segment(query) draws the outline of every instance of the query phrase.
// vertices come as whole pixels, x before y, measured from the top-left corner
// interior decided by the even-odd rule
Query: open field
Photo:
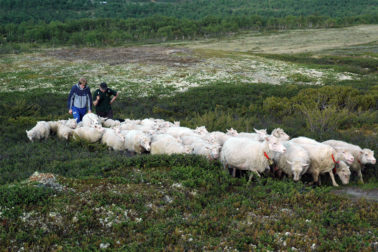
[[[291,30],[268,34],[263,34],[257,33],[237,36],[235,39],[221,40],[208,40],[192,43],[188,46],[189,48],[218,50],[244,52],[261,53],[278,54],[315,52],[319,52],[325,50],[341,48],[374,42],[378,41],[378,25],[363,25],[357,26],[335,29]]]
[[[306,65],[259,56],[251,53],[289,53],[293,50],[287,45],[295,45],[296,50],[305,49],[300,43],[305,43],[311,52],[328,49],[336,50],[359,44],[357,51],[361,52],[361,46],[378,40],[377,26],[372,25],[339,29],[300,31],[290,31],[280,35],[273,34],[238,38],[230,42],[217,41],[199,42],[178,47],[154,46],[96,49],[56,49],[28,54],[3,56],[0,60],[0,91],[26,91],[34,89],[46,89],[52,92],[65,93],[76,80],[78,76],[87,76],[91,85],[105,81],[118,90],[127,93],[132,96],[141,96],[170,94],[177,91],[184,91],[191,87],[201,86],[220,81],[231,83],[265,83],[278,85],[288,83],[321,85],[348,80],[360,80],[361,76],[355,73],[333,68],[328,68],[312,65]],[[377,46],[373,45],[363,47],[377,60],[375,50]],[[251,49],[259,43],[263,44],[260,51]],[[311,41],[310,38],[315,38],[320,41]],[[274,47],[281,48],[275,51]],[[356,51],[352,48],[348,51]]]
[[[353,173],[350,185],[334,190],[327,175],[322,177],[323,186],[317,187],[309,186],[309,176],[297,184],[285,177],[282,181],[267,174],[247,185],[246,177],[232,178],[218,161],[210,161],[194,155],[132,155],[126,152],[109,151],[106,146],[96,143],[92,144],[82,141],[62,141],[53,136],[46,140],[32,143],[26,138],[25,130],[33,127],[38,120],[68,119],[66,101],[69,89],[82,76],[86,76],[93,91],[102,80],[122,93],[113,106],[116,118],[160,118],[172,121],[179,120],[181,125],[193,128],[204,125],[210,131],[224,131],[232,127],[239,131],[250,131],[254,128],[282,128],[292,137],[303,135],[322,141],[333,138],[347,141],[378,152],[378,61],[377,26],[359,26],[341,29],[298,31],[274,34],[244,35],[231,41],[206,41],[111,48],[50,48],[29,53],[0,55],[0,251],[38,251],[42,250],[71,251],[89,250],[178,251],[378,251],[378,238],[377,165],[367,166],[363,173],[365,184],[359,185]],[[53,173],[57,179],[49,184],[27,181],[35,171]]]
[[[251,55],[239,54],[235,55],[209,50],[205,52],[170,48],[166,49],[150,47],[134,49],[142,51],[148,50],[152,51],[157,50],[159,54],[151,55],[157,57],[150,58],[138,57],[127,63],[122,57],[123,53],[128,50],[123,48],[104,50],[90,49],[96,57],[87,59],[83,56],[88,50],[84,49],[80,50],[74,49],[55,50],[46,54],[37,53],[25,55],[8,56],[1,59],[0,64],[1,73],[0,78],[1,84],[0,91],[26,91],[39,88],[62,93],[66,93],[79,76],[86,76],[91,86],[104,81],[108,83],[114,88],[131,96],[140,96],[170,94],[174,91],[184,91],[191,87],[201,86],[220,81],[229,82],[281,84],[296,82],[306,84],[323,84],[328,81],[337,80],[345,80],[360,79],[358,75],[348,72],[336,72],[332,69],[322,69],[310,68],[286,62]],[[167,57],[160,57],[168,51],[174,51],[167,62]],[[185,52],[185,59],[178,53]]]

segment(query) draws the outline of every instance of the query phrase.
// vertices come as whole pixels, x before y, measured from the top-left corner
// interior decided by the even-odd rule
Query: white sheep
[[[57,133],[58,138],[67,140],[73,135],[74,131],[73,129],[69,127],[62,123],[58,123],[57,129],[56,133]]]
[[[321,143],[313,139],[306,137],[300,136],[302,137],[297,137],[290,140],[290,142],[296,143],[299,144],[317,144]]]
[[[50,133],[50,126],[48,122],[44,121],[39,121],[30,131],[26,130],[26,133],[29,140],[33,142],[35,140],[47,139]]]
[[[271,133],[271,135],[276,137],[280,139],[280,141],[288,141],[290,138],[290,136],[285,133],[283,129],[279,128],[274,129]]]
[[[146,133],[151,132],[155,130],[157,126],[155,123],[154,119],[150,118],[151,119],[135,120],[130,120],[126,122],[125,122],[120,125],[122,130],[137,130],[142,131]]]
[[[99,128],[102,127],[101,119],[96,114],[92,113],[88,113],[84,115],[82,120],[84,128],[85,127],[95,127]]]
[[[338,175],[343,184],[348,184],[350,179],[351,172],[350,170],[350,166],[345,162],[341,160],[339,162],[333,170],[334,173]]]
[[[77,127],[74,131],[73,137],[75,140],[78,139],[82,139],[91,143],[93,143],[99,141],[104,133],[105,129],[103,128],[97,128],[85,126],[82,127],[78,128]]]
[[[179,127],[181,123],[177,122],[171,123],[171,122],[163,120],[164,119],[158,119],[148,118],[150,119],[145,119],[141,121],[137,127],[132,129],[138,129],[143,131],[147,133],[149,132],[149,133],[153,132],[153,134],[161,134],[165,133],[168,129],[168,128],[175,127]]]
[[[102,124],[109,118],[98,116],[99,119],[101,123]]]
[[[232,128],[229,129],[228,128],[226,134],[232,136],[237,136],[238,134],[237,130],[236,130]]]
[[[167,129],[165,133],[170,135],[176,138],[179,138],[184,135],[195,135],[194,131],[192,129],[185,127],[171,127]]]
[[[238,136],[238,132],[232,128],[226,131],[228,132],[226,133],[218,131],[214,131],[209,133],[208,134],[203,136],[205,139],[211,143],[218,144],[221,146],[223,146],[224,142],[230,138],[231,137]]]
[[[354,159],[350,166],[351,170],[357,172],[357,174],[361,183],[363,183],[362,168],[363,170],[364,165],[369,164],[375,164],[376,160],[374,156],[374,151],[371,150],[366,148],[362,149],[360,146],[347,143],[343,141],[335,140],[329,140],[322,143],[332,146],[337,150],[340,151],[347,151],[351,153],[353,155]]]
[[[70,128],[71,129],[75,129],[78,125],[75,119],[66,119],[68,120],[51,121],[48,122],[50,126],[50,132],[56,134],[58,129],[59,124],[60,125],[64,125]]]
[[[59,125],[59,121],[48,121],[48,123],[50,127],[50,133],[55,134],[57,133],[58,125]]]
[[[122,130],[137,130],[142,131],[146,133],[155,132],[155,131],[158,127],[158,125],[156,124],[154,119],[135,120],[125,119],[125,121],[121,123],[118,127]]]
[[[126,131],[121,132],[124,134],[125,138],[125,148],[129,151],[135,152],[139,154],[146,151],[149,152],[151,149],[151,136],[139,130],[132,130],[124,132]]]
[[[181,141],[182,144],[187,145],[189,145],[187,146],[194,144],[192,143],[204,141],[200,136],[196,135],[184,135],[180,137]]]
[[[278,168],[290,177],[293,177],[293,181],[299,181],[302,175],[306,173],[310,165],[310,158],[308,152],[300,145],[293,142],[285,142],[282,144],[286,147],[286,152],[274,155],[274,159]]]
[[[109,128],[112,128],[120,125],[120,121],[111,119],[107,119],[102,122],[102,126]]]
[[[72,129],[75,129],[77,126],[78,125],[76,119],[69,119],[65,120],[61,120],[58,122],[63,122],[64,125]]]
[[[110,148],[116,151],[121,151],[125,150],[125,139],[123,135],[121,134],[119,130],[113,129],[106,129],[105,128],[104,133],[101,139],[101,143],[106,145]]]
[[[157,122],[154,120],[156,119],[150,118],[146,119],[144,119],[141,121],[141,125],[146,129],[148,130],[152,130],[156,128],[157,126]]]
[[[254,129],[255,133],[241,132],[236,136],[239,137],[247,137],[253,140],[263,142],[266,137],[269,136],[266,129],[262,129],[260,130]],[[272,131],[271,135],[277,138],[281,141],[287,141],[291,138],[280,128],[277,128]]]
[[[197,127],[194,131],[194,133],[198,134],[199,135],[205,135],[209,134],[209,133],[205,126],[199,126],[201,127]]]
[[[279,140],[279,139],[273,136],[269,136],[262,142],[256,141],[246,138],[231,137],[225,142],[222,148],[220,156],[220,160],[223,165],[224,169],[226,169],[230,167],[242,170],[247,170],[252,171],[248,181],[250,181],[255,171],[258,175],[268,169],[271,163],[274,152],[285,152],[286,149]],[[233,174],[235,176],[235,169]]]
[[[192,152],[191,148],[182,144],[181,141],[174,137],[168,134],[157,134],[159,135],[155,135],[152,137],[151,148],[151,154],[155,155],[156,154],[166,154],[170,155],[173,154],[188,154]]]
[[[351,165],[353,163],[354,159],[354,157],[351,152],[347,151],[348,150],[337,149],[336,150],[340,155],[339,155],[342,161],[344,161],[347,165]],[[307,137],[303,137],[303,136],[301,137],[294,138],[290,141],[300,144],[319,144],[321,143],[313,139]]]
[[[237,134],[237,137],[246,137],[256,141],[260,141],[263,142],[268,135],[266,129],[262,129],[260,130],[254,129],[254,130],[256,133],[241,132]]]
[[[207,159],[212,160],[216,160],[219,158],[221,147],[219,144],[211,144],[207,143],[204,141],[198,141],[191,144],[192,149],[192,153],[196,155],[201,155],[206,157]]]
[[[180,123],[179,122],[171,123],[171,122],[160,119],[155,119],[156,125],[157,123],[158,128],[162,129],[165,128],[173,127],[178,126],[176,127],[180,126]]]
[[[233,137],[231,136],[226,134],[226,133],[218,131],[212,131],[214,132],[210,132],[207,136],[206,134],[205,139],[211,143],[215,143],[220,145],[222,146],[226,140],[227,141],[229,138]]]
[[[137,126],[138,128],[140,124],[136,123],[134,120],[126,119],[124,119],[126,120],[119,125],[120,130],[133,130],[137,129]]]
[[[312,175],[314,182],[320,184],[319,175],[327,173],[330,175],[332,182],[333,186],[338,186],[334,178],[333,169],[339,165],[343,166],[343,169],[338,169],[336,173],[341,179],[343,184],[349,183],[349,180],[350,171],[346,164],[342,161],[346,157],[341,153],[337,152],[334,148],[328,145],[320,143],[310,144],[312,143],[299,143],[309,154],[311,162],[309,167],[308,172]],[[295,143],[295,140],[289,140]],[[349,172],[344,172],[348,170]]]

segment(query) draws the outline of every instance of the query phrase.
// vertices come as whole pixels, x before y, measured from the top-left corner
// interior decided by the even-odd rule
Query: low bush
[[[28,93],[0,93],[0,250],[14,249],[39,250],[98,250],[104,247],[116,250],[285,250],[296,249],[310,251],[314,245],[317,250],[371,251],[376,241],[377,219],[377,203],[363,200],[354,202],[329,193],[331,187],[325,186],[313,188],[303,182],[295,183],[289,179],[279,180],[265,175],[248,183],[246,177],[234,178],[221,168],[220,164],[195,155],[142,155],[130,156],[130,153],[110,151],[99,143],[92,144],[82,141],[62,141],[53,136],[46,140],[30,143],[26,137],[25,130],[33,127],[38,120],[67,119],[66,95],[46,94],[35,91]],[[205,125],[209,131],[219,130],[223,131],[232,127],[240,131],[250,131],[254,128],[282,128],[292,136],[310,136],[320,141],[332,138],[340,139],[372,149],[377,153],[377,136],[373,134],[377,129],[377,90],[374,86],[363,89],[344,86],[311,87],[291,85],[278,86],[247,84],[229,85],[225,83],[218,83],[213,86],[194,88],[171,97],[121,97],[113,106],[116,118],[160,118],[168,120],[180,120],[183,126],[195,127]],[[35,185],[17,183],[26,179],[35,171],[58,174],[57,181],[68,189],[60,193]],[[364,170],[365,181],[371,186],[377,183],[378,171],[373,165]]]

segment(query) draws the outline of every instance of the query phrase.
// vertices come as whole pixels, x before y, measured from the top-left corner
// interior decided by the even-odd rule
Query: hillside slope
[[[24,21],[43,21],[48,22],[57,20],[62,21],[71,19],[90,18],[142,18],[157,15],[169,16],[181,18],[200,19],[210,15],[215,16],[250,15],[257,15],[265,17],[305,16],[314,15],[328,16],[334,18],[350,16],[368,15],[377,16],[378,10],[378,0],[308,0],[269,0],[265,1],[253,0],[190,0],[192,1],[176,0],[149,1],[143,0],[134,1],[114,0],[105,1],[93,0],[77,0],[73,1],[53,0],[47,0],[43,1],[35,0],[24,1],[20,0],[0,0],[0,23],[20,23]]]

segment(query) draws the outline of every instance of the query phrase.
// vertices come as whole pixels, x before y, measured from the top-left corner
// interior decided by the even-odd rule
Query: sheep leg
[[[357,173],[360,183],[364,184],[364,183],[361,170],[360,168],[357,172]]]
[[[333,171],[329,171],[331,172],[328,172],[330,176],[332,181],[332,185],[336,187],[340,186],[336,183],[334,176]]]
[[[318,180],[318,184],[320,187],[321,183],[321,177],[319,173]]]
[[[223,163],[223,166],[224,170],[228,170],[228,164],[227,163]]]
[[[319,171],[315,171],[312,173],[313,181],[314,183],[318,184],[319,176]]]
[[[236,177],[236,168],[233,168],[232,177]]]
[[[282,170],[278,169],[276,172],[276,177],[281,179],[282,177]]]
[[[259,173],[258,172],[250,171],[250,175],[248,181],[247,185],[248,184],[249,184],[252,179],[254,175],[258,175],[256,176],[260,178],[261,177]]]
[[[249,177],[247,185],[248,184],[249,184],[252,179],[254,174],[252,173],[254,172],[250,172],[250,176]]]

